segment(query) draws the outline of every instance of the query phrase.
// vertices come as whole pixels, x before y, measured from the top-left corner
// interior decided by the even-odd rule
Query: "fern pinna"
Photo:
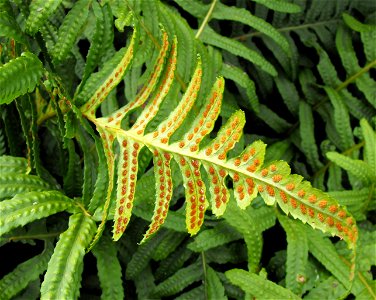
[[[131,216],[137,180],[138,157],[142,147],[147,147],[153,154],[153,158],[156,187],[156,196],[154,213],[151,224],[144,237],[143,242],[158,230],[166,218],[173,189],[171,173],[171,161],[176,160],[181,172],[185,189],[186,209],[186,226],[189,233],[193,235],[198,232],[203,223],[205,212],[210,204],[212,212],[217,216],[223,215],[230,197],[228,182],[232,180],[234,196],[239,207],[245,209],[259,193],[268,205],[273,205],[277,202],[284,212],[309,224],[313,227],[340,237],[348,243],[349,247],[354,249],[358,234],[354,218],[328,194],[314,188],[299,175],[291,175],[289,165],[281,160],[264,165],[265,145],[262,141],[256,141],[245,148],[240,155],[228,158],[229,152],[240,139],[245,122],[244,113],[240,110],[234,113],[221,128],[215,138],[210,141],[207,137],[212,130],[220,112],[224,85],[224,78],[217,78],[201,109],[188,129],[180,139],[170,143],[171,137],[182,124],[195,104],[201,81],[202,73],[200,57],[191,80],[180,102],[163,122],[153,131],[145,133],[148,124],[156,115],[173,82],[176,65],[177,43],[175,38],[170,45],[166,32],[162,31],[162,45],[155,65],[147,84],[138,94],[135,100],[106,117],[96,118],[96,110],[119,81],[119,79],[130,65],[137,35],[136,29],[128,48],[119,59],[115,69],[103,77],[102,84],[76,113],[85,117],[94,123],[101,137],[108,166],[109,183],[103,217],[103,225],[107,217],[115,177],[117,177],[117,197],[114,218],[113,239],[118,240],[126,228]],[[134,123],[127,131],[121,127],[121,121],[134,109],[142,105],[146,105]],[[75,98],[79,99],[83,96],[78,94]],[[115,176],[115,165],[117,165],[117,173]],[[119,151],[115,151],[115,142]],[[100,228],[96,238],[100,235]]]

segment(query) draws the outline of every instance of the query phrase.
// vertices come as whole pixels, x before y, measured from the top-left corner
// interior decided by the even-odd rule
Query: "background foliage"
[[[356,299],[375,299],[376,232],[375,227],[376,137],[375,133],[376,99],[375,71],[376,61],[376,3],[368,0],[257,1],[135,0],[99,1],[13,1],[0,2],[0,160],[1,234],[1,257],[8,257],[0,275],[0,299],[74,298],[143,299],[212,299],[287,298],[328,299],[339,298],[349,291]],[[111,91],[97,112],[97,117],[108,115],[136,98],[142,86],[147,85],[161,47],[161,26],[171,39],[176,34],[178,45],[176,78],[158,112],[147,128],[151,133],[180,101],[194,72],[199,54],[204,75],[195,105],[177,134],[176,140],[186,132],[218,76],[222,75],[226,80],[222,107],[214,132],[240,107],[246,114],[244,133],[231,155],[238,155],[245,146],[258,139],[268,144],[265,163],[281,159],[289,162],[293,172],[302,175],[316,187],[327,192],[345,206],[357,221],[359,234],[354,282],[349,281],[351,254],[344,241],[326,235],[285,215],[278,207],[266,205],[259,195],[246,210],[237,209],[233,195],[221,219],[207,213],[199,234],[190,237],[185,228],[183,179],[176,168],[172,168],[174,185],[169,214],[161,230],[142,245],[138,245],[153,215],[155,196],[152,156],[148,151],[141,151],[138,162],[138,179],[132,218],[122,238],[116,243],[112,242],[110,221],[91,252],[85,253],[95,235],[105,210],[104,201],[108,179],[105,153],[99,139],[87,122],[82,123],[69,108],[68,98],[80,107],[116,66],[130,43],[133,24],[137,29],[133,62],[115,89]],[[123,120],[123,129],[128,129],[142,112],[140,108]],[[115,208],[110,207],[110,219]]]

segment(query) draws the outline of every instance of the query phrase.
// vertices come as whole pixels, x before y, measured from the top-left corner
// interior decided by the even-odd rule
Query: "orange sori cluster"
[[[186,92],[187,98],[186,96],[185,101],[180,102],[178,106],[174,111],[172,115],[170,115],[171,120],[161,128],[159,133],[161,134],[160,139],[160,143],[166,144],[171,136],[175,131],[182,123],[186,117],[197,96],[201,83],[201,78],[202,70],[197,68],[194,79],[189,88]],[[158,136],[158,131],[154,132],[154,137]]]
[[[149,96],[151,92],[151,87],[153,87],[157,80],[159,74],[164,64],[164,60],[169,46],[167,33],[163,31],[163,38],[162,47],[160,53],[153,70],[151,74],[150,80],[148,80],[148,84],[143,86],[143,87],[139,94],[140,96],[134,101],[123,107],[116,112],[108,118],[108,123],[115,123],[116,126],[119,126],[122,118],[124,117],[126,113],[132,109],[141,105],[146,101]],[[116,72],[115,75],[116,77]]]
[[[211,96],[209,102],[205,107],[204,111],[199,115],[200,119],[197,121],[197,125],[185,136],[187,140],[190,145],[190,151],[195,152],[198,150],[198,145],[206,135],[210,132],[213,127],[218,115],[222,98],[222,93],[218,93],[217,91],[214,91]],[[217,88],[221,88],[223,85],[223,80],[217,80]],[[179,142],[179,147],[182,148],[186,146],[186,141],[183,140]]]
[[[154,98],[150,105],[148,105],[144,118],[139,118],[136,122],[132,128],[134,129],[138,129],[136,133],[142,135],[149,121],[155,116],[159,109],[159,106],[164,97],[168,92],[171,84],[174,78],[174,74],[176,67],[176,46],[175,42],[172,46],[171,53],[170,57],[168,61],[167,70],[166,74],[162,80],[162,84],[159,87],[159,89],[154,97]],[[155,131],[153,137],[158,137],[158,131]]]
[[[209,166],[208,170],[208,174],[210,181],[211,181],[215,197],[214,202],[215,200],[215,206],[218,210],[222,205],[226,204],[229,198],[228,195],[228,191],[226,187],[224,186],[223,181],[224,177],[227,175],[227,171],[223,169],[221,169],[217,172],[213,166]]]
[[[137,177],[137,169],[138,163],[137,159],[140,148],[140,145],[136,142],[132,144],[132,148],[128,149],[128,143],[127,139],[122,141],[123,158],[122,171],[118,175],[121,180],[118,190],[121,196],[117,212],[119,217],[117,219],[115,223],[115,233],[118,234],[123,233],[129,221],[129,219],[126,215],[125,211],[129,211],[132,209],[135,192],[135,189]]]
[[[321,223],[324,223],[330,227],[334,227],[338,230],[338,235],[343,237],[343,234],[347,235],[350,241],[354,242],[357,238],[357,229],[353,218],[347,215],[346,211],[336,204],[329,205],[328,199],[323,199],[319,200],[315,194],[311,194],[300,188],[297,192],[297,198],[288,197],[284,191],[280,190],[279,195],[282,201],[286,204],[290,204],[293,209],[299,208],[301,213],[304,215],[308,214],[309,217],[313,219],[316,217]],[[291,192],[296,189],[296,185],[293,183],[289,183],[285,185],[286,190]],[[304,203],[307,199],[310,205]],[[311,206],[316,204],[317,209]]]
[[[170,167],[171,155],[167,153],[163,153],[163,158],[160,153],[156,150],[154,150],[154,165],[155,169],[154,172],[158,173],[157,178],[158,178],[156,183],[157,189],[157,199],[156,206],[150,227],[144,237],[147,238],[158,230],[159,228],[164,222],[168,213],[169,205],[172,195],[172,185],[171,172]]]
[[[201,178],[200,170],[200,164],[198,160],[193,159],[189,161],[182,157],[179,161],[179,165],[182,171],[187,185],[186,187],[187,201],[189,202],[187,206],[187,211],[189,214],[188,219],[189,217],[189,229],[193,229],[202,225],[204,217],[206,197],[205,196],[205,188],[204,183]]]

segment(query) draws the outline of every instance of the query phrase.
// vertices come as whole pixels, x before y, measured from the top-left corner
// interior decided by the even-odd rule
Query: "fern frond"
[[[249,48],[237,41],[226,37],[221,36],[208,26],[206,26],[199,38],[205,43],[225,50],[233,54],[244,58],[258,66],[264,71],[268,73],[273,76],[277,76],[277,72],[273,65],[267,61],[264,57],[255,51]]]
[[[301,12],[302,9],[301,8],[298,4],[293,3],[282,0],[253,0],[254,2],[259,3],[273,10],[281,12],[290,13],[296,13]]]
[[[11,199],[0,202],[0,211],[2,217],[0,221],[0,236],[8,232],[12,229],[26,224],[31,222],[65,210],[70,212],[74,212],[78,210],[76,202],[67,197],[60,192],[56,191],[43,191],[41,192],[33,192],[18,194]]]
[[[0,36],[15,40],[20,43],[27,44],[27,41],[25,36],[21,30],[12,13],[12,12],[0,9]]]
[[[354,141],[350,122],[349,113],[340,96],[333,88],[328,87],[324,87],[325,90],[334,108],[334,124],[338,133],[340,137],[340,149],[343,151],[350,148],[354,145]]]
[[[170,164],[172,158],[179,164],[185,189],[187,230],[191,234],[197,233],[203,223],[204,214],[209,204],[207,198],[206,187],[208,187],[213,214],[222,215],[229,199],[229,190],[226,185],[227,177],[232,178],[236,203],[242,208],[247,207],[259,192],[267,205],[278,203],[284,212],[314,227],[341,237],[347,242],[350,248],[354,248],[357,237],[357,229],[354,220],[344,207],[339,206],[335,200],[328,195],[314,188],[299,175],[290,175],[290,167],[281,160],[264,165],[265,144],[258,140],[250,145],[238,156],[227,160],[228,153],[240,139],[245,122],[244,112],[236,111],[219,131],[215,139],[207,142],[206,146],[200,147],[201,142],[212,130],[219,113],[224,83],[222,78],[218,78],[200,110],[183,136],[170,143],[170,139],[181,125],[195,103],[200,87],[202,74],[200,58],[190,83],[181,100],[165,120],[161,122],[157,128],[144,135],[145,128],[158,111],[159,106],[171,86],[175,66],[176,44],[173,44],[170,63],[158,89],[132,127],[128,130],[121,129],[120,122],[126,113],[121,113],[115,123],[113,117],[95,118],[96,105],[89,108],[85,104],[81,110],[96,126],[102,138],[109,167],[109,177],[113,178],[115,153],[112,147],[116,139],[119,147],[117,201],[115,210],[113,238],[117,240],[121,237],[131,216],[137,180],[138,156],[141,149],[146,145],[154,155],[154,167],[156,190],[156,201],[152,224],[145,236],[143,242],[160,227],[167,215],[172,189],[172,178]],[[208,177],[208,185],[204,184],[202,173]],[[130,103],[139,105],[140,101]]]
[[[164,281],[157,285],[153,292],[154,297],[163,297],[173,295],[182,290],[186,287],[195,282],[200,280],[203,274],[203,269],[202,265],[200,261],[196,261],[196,262],[186,267],[179,270],[173,275]]]
[[[76,99],[79,103],[87,103],[81,107],[81,111],[85,113],[90,112],[91,115],[106,98],[113,88],[119,83],[132,60],[135,41],[137,34],[136,28],[135,27],[130,44],[126,49],[124,48],[118,51],[114,57],[97,73],[91,76],[81,92]],[[97,86],[96,90],[92,89]]]
[[[196,236],[193,242],[188,245],[188,249],[197,252],[203,252],[215,247],[226,244],[235,240],[241,239],[241,235],[235,230],[230,226],[229,227],[225,222],[220,223],[212,229],[208,229],[201,232]]]
[[[349,172],[353,174],[366,185],[376,181],[376,175],[375,173],[368,164],[361,160],[355,160],[348,157],[342,154],[335,152],[327,152],[326,154],[328,158],[342,168]]]
[[[297,223],[282,215],[278,215],[278,219],[285,231],[287,236],[287,250],[286,273],[286,287],[297,295],[301,295],[303,291],[303,283],[306,282],[307,278],[306,268],[308,259],[308,241],[306,232],[304,228],[302,228],[302,224]]]
[[[294,294],[289,290],[282,287],[269,280],[265,279],[260,276],[243,270],[237,269],[233,269],[224,273],[228,279],[234,284],[242,289],[246,292],[258,298],[263,299],[299,299],[299,297]]]
[[[134,278],[139,275],[142,271],[147,265],[153,254],[154,249],[158,246],[165,237],[167,233],[165,230],[156,235],[147,242],[139,246],[136,252],[135,252],[127,266],[126,272],[127,278]]]
[[[225,295],[225,290],[223,285],[215,270],[208,266],[206,269],[206,277],[205,281],[207,282],[207,294],[209,299],[216,299],[221,300],[228,299]]]
[[[376,108],[376,100],[375,89],[374,87],[376,83],[367,72],[363,73],[361,71],[356,53],[352,43],[351,34],[350,30],[344,26],[339,26],[336,36],[336,44],[338,52],[342,61],[343,66],[348,74],[355,74],[356,76],[355,81],[354,79],[356,85],[373,107]],[[376,60],[372,63],[376,66]],[[376,29],[376,25],[374,29]]]
[[[37,176],[32,175],[16,174],[17,173],[9,174],[0,175],[0,199],[10,198],[18,194],[35,191],[42,191],[49,190],[53,187],[42,180]]]
[[[15,173],[16,174],[27,174],[29,171],[28,163],[26,159],[22,157],[17,157],[4,155],[0,155],[0,174],[3,175]]]
[[[53,254],[48,264],[48,268],[41,287],[41,299],[67,299],[76,298],[76,296],[80,286],[83,258],[85,254],[85,250],[94,236],[96,229],[95,223],[91,218],[79,213],[72,215],[69,220],[69,225],[67,230],[61,234],[60,238],[56,246]]]
[[[31,2],[29,7],[30,13],[26,21],[25,27],[27,31],[31,34],[35,34],[47,21],[49,17],[53,14],[63,0],[55,0],[49,1],[37,0]]]
[[[330,271],[341,283],[346,289],[350,288],[352,284],[349,280],[348,274],[350,270],[352,278],[354,278],[353,289],[358,290],[362,290],[362,285],[361,281],[355,274],[355,264],[354,257],[351,258],[351,267],[344,263],[336,251],[336,250],[332,244],[327,238],[323,238],[318,232],[314,232],[310,231],[312,232],[307,232],[309,249],[310,253]]]
[[[65,17],[63,22],[60,28],[59,27],[58,37],[51,54],[55,60],[60,62],[66,59],[74,44],[82,28],[86,21],[88,15],[89,7],[91,4],[91,0],[80,0],[75,2],[72,8]]]
[[[323,164],[320,162],[318,150],[314,133],[314,124],[312,111],[311,106],[302,101],[299,104],[300,133],[302,150],[305,154],[308,160],[308,163],[312,166],[313,170],[317,170],[323,167]]]
[[[111,240],[107,235],[103,235],[101,239],[93,249],[92,251],[97,260],[98,275],[102,292],[101,298],[110,300],[111,299],[124,299],[124,292],[122,282],[122,277],[121,266],[119,261],[117,257],[117,250],[114,244]]]
[[[226,78],[230,79],[234,81],[244,88],[246,89],[246,93],[249,99],[250,103],[250,105],[255,112],[259,112],[259,101],[256,93],[255,86],[254,82],[248,77],[248,75],[239,68],[228,64],[223,64],[221,72],[224,78]]]
[[[0,67],[0,86],[2,87],[0,93],[0,104],[7,104],[11,102],[16,98],[22,95],[34,90],[43,74],[43,66],[41,62],[38,57],[33,54],[29,52],[24,52],[21,56],[10,61]]]
[[[11,272],[3,277],[0,281],[1,299],[11,299],[17,294],[21,291],[32,281],[39,278],[39,277],[47,268],[48,262],[50,259],[53,252],[53,247],[51,242],[47,241],[45,243],[45,248],[42,253],[20,264]]]
[[[376,171],[376,154],[374,150],[376,149],[376,133],[365,119],[360,120],[360,124],[362,131],[363,137],[365,142],[364,151],[364,161],[369,165],[371,170],[374,170],[374,174]]]

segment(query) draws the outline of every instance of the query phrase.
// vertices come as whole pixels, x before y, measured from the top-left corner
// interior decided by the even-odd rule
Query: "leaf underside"
[[[256,141],[246,147],[240,155],[227,159],[229,152],[240,139],[245,122],[245,117],[243,111],[236,111],[221,128],[215,138],[201,146],[201,141],[209,135],[213,129],[221,108],[224,78],[218,78],[189,128],[182,137],[170,142],[171,138],[187,117],[194,104],[200,89],[202,74],[200,57],[190,82],[181,100],[164,121],[153,131],[145,133],[146,127],[157,113],[172,84],[176,67],[177,44],[175,37],[170,44],[166,32],[162,30],[162,45],[147,85],[137,94],[135,100],[106,117],[96,118],[95,111],[118,82],[132,61],[134,42],[137,31],[135,30],[130,43],[122,59],[87,103],[81,107],[81,113],[95,124],[101,136],[107,160],[110,181],[107,199],[108,204],[114,182],[115,163],[117,167],[117,196],[114,220],[113,239],[118,240],[124,231],[131,217],[137,179],[138,157],[141,149],[146,146],[153,154],[156,191],[155,207],[151,224],[144,237],[143,242],[156,232],[166,219],[172,192],[171,161],[175,160],[181,171],[185,188],[186,210],[186,225],[188,232],[192,235],[198,232],[203,223],[205,213],[208,208],[217,216],[222,215],[230,198],[229,194],[228,181],[232,181],[236,201],[239,207],[245,209],[259,193],[268,205],[278,204],[285,213],[325,232],[338,236],[346,241],[350,248],[354,248],[358,234],[354,218],[328,194],[314,188],[299,175],[291,175],[289,165],[281,160],[264,165],[265,145],[262,141]],[[146,105],[135,123],[127,130],[121,129],[121,121],[134,109],[142,105]],[[118,145],[119,153],[115,153],[114,143]]]

